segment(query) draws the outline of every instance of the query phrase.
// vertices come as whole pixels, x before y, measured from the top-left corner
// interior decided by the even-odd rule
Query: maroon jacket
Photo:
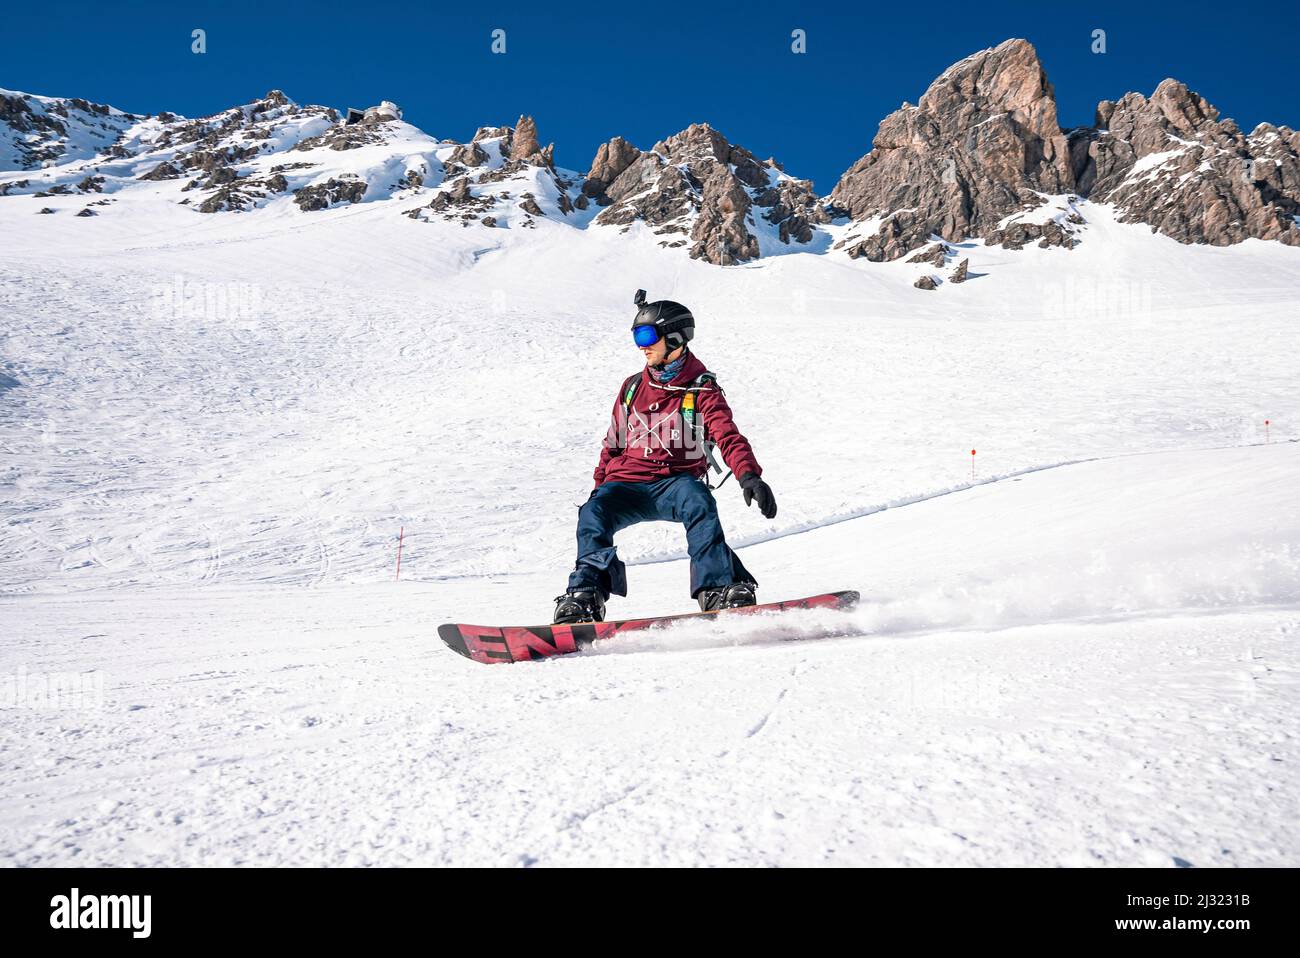
[[[708,471],[708,461],[699,443],[684,428],[681,405],[685,387],[707,369],[693,353],[688,351],[685,363],[674,379],[665,384],[656,383],[647,369],[643,369],[629,415],[623,416],[623,386],[615,399],[609,428],[594,476],[596,486],[612,481],[635,482],[651,481],[682,472],[700,476]],[[747,440],[734,424],[731,410],[716,382],[707,382],[698,388],[696,395],[696,421],[703,424],[707,438],[717,444],[717,450],[726,464],[738,478],[750,472],[760,476],[762,471]]]

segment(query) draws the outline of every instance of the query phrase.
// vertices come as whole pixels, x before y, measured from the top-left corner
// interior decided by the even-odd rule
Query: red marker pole
[[[400,581],[400,572],[402,549],[404,538],[404,526],[402,526],[399,531],[399,546],[397,556],[396,581]]]
[[[972,448],[971,453],[972,458],[971,463],[971,474],[973,480],[975,477],[975,462],[976,450]]]
[[[1269,435],[1270,420],[1266,419],[1265,421],[1266,433],[1266,443],[1270,442],[1270,433]]]

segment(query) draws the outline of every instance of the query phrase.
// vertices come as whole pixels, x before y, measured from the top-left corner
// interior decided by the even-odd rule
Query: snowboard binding
[[[724,587],[709,589],[702,589],[696,596],[701,609],[706,612],[726,609],[747,607],[757,605],[755,584],[748,582],[738,582]]]
[[[598,593],[588,591],[567,592],[556,598],[556,607],[552,624],[568,624],[604,621],[605,603]]]

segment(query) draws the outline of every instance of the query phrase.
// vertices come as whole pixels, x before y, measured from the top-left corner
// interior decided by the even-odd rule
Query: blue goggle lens
[[[633,337],[635,342],[638,347],[647,347],[653,345],[660,340],[660,336],[658,331],[653,325],[640,325],[633,328]]]

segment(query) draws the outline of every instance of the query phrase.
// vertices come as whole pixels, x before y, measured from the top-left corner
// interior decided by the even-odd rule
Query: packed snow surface
[[[963,243],[972,279],[927,293],[911,287],[924,266],[798,253],[722,270],[658,248],[650,236],[541,220],[531,230],[411,223],[389,199],[305,215],[277,208],[206,217],[169,204],[106,207],[99,217],[33,216],[29,198],[0,202],[0,856],[7,864],[766,864],[1299,865],[1300,400],[1295,371],[1300,251],[1255,241],[1224,249],[1181,246],[1083,201],[1079,248],[1013,251]],[[435,637],[440,622],[544,623],[571,567],[576,506],[585,499],[614,389],[640,362],[627,333],[635,288],[688,303],[699,318],[696,352],[717,374],[781,504],[774,521],[745,508],[734,479],[717,492],[724,523],[768,601],[845,588],[863,592],[859,610],[721,619],[616,639],[564,660],[486,668],[453,654]],[[610,602],[612,617],[691,611],[681,530],[661,523],[620,534],[632,594]],[[394,582],[398,532],[404,529],[402,579]]]

